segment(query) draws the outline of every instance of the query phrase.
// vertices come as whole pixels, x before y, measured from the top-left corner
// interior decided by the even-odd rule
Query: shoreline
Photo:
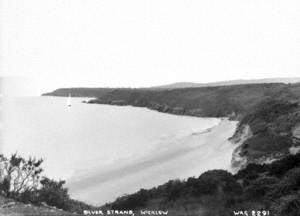
[[[95,98],[83,103],[92,104],[106,105],[119,106],[126,106],[137,107],[146,108],[150,110],[154,110],[159,112],[164,113],[182,116],[198,117],[207,118],[226,118],[226,116],[205,116],[199,112],[201,110],[196,110],[192,111],[183,109],[185,108],[177,107],[171,107],[169,106],[156,103],[152,103],[144,105],[138,104],[138,102],[134,103],[121,102],[107,101],[102,101],[99,99]]]
[[[69,179],[67,184],[71,194],[77,199],[90,203],[91,200],[100,200],[91,204],[99,204],[111,201],[125,193],[133,193],[142,188],[151,188],[164,183],[172,179],[178,178],[183,179],[200,174],[208,170],[215,169],[225,169],[231,172],[231,156],[235,147],[228,139],[233,133],[236,127],[236,122],[231,121],[224,119],[214,126],[212,130],[205,129],[206,133],[200,133],[196,135],[191,134],[184,137],[180,140],[176,144],[172,142],[162,148],[161,152],[152,151],[148,153],[146,157],[141,157],[133,161],[113,164],[104,170],[95,168],[92,173],[88,173],[87,175],[80,179],[75,180]]]
[[[78,96],[74,96],[74,98],[86,99],[88,100],[83,100],[82,103],[91,104],[105,105],[118,106],[120,107],[125,106],[144,108],[145,108],[159,112],[169,114],[181,116],[199,117],[202,118],[227,118],[231,120],[237,120],[237,116],[233,115],[225,116],[216,116],[204,115],[199,111],[201,110],[185,110],[184,108],[178,107],[173,107],[161,104],[156,103],[152,103],[144,105],[139,104],[139,102],[135,100],[135,103],[129,103],[125,101],[122,100],[118,101],[104,101],[95,97]],[[39,97],[63,97],[67,98],[69,96],[65,95],[52,95],[44,94]]]
[[[87,99],[80,102],[86,104],[91,105],[92,104],[99,105],[109,106],[120,107],[124,107],[143,108],[151,111],[155,111],[159,113],[167,114],[171,115],[188,117],[197,118],[211,118],[225,120],[223,119],[233,121],[238,121],[238,120],[229,116],[219,116],[221,117],[211,116],[193,115],[189,113],[181,113],[183,114],[177,113],[156,109],[154,109],[148,106],[139,106],[131,104],[126,104],[122,105],[107,103],[94,103],[89,101],[92,100],[96,99],[97,98],[80,96],[75,96],[71,98],[80,99]],[[38,97],[49,97],[68,98],[68,96],[64,96],[48,95],[43,95]]]

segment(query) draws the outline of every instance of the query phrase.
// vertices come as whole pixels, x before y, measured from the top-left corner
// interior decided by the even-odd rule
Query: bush
[[[89,209],[93,208],[93,207],[82,202],[70,199],[68,192],[68,190],[64,187],[65,181],[58,181],[52,180],[46,177],[41,178],[41,174],[43,170],[40,167],[43,161],[42,159],[37,159],[31,157],[27,160],[20,156],[16,154],[12,155],[8,158],[0,154],[0,193],[6,197],[11,198],[24,203],[40,204],[45,203],[50,206],[53,206],[65,210],[70,211],[74,211],[81,213],[83,209]]]
[[[248,199],[252,200],[259,199],[263,198],[266,194],[270,192],[279,181],[280,180],[275,177],[262,176],[251,182],[245,189],[245,194]]]
[[[16,154],[12,154],[9,159],[2,155],[0,155],[0,189],[3,194],[8,197],[17,198],[22,193],[27,192],[31,192],[37,190],[39,183],[40,175],[43,169],[39,167],[42,164],[43,160],[34,158],[31,157],[27,160]]]
[[[272,194],[273,197],[278,197],[292,193],[300,189],[300,168],[296,168],[287,172],[285,176],[283,178],[278,184],[276,189]]]
[[[300,153],[299,153],[295,155],[290,155],[278,161],[276,161],[269,165],[269,175],[273,175],[279,177],[283,176],[286,172],[296,167],[299,167],[300,165]]]
[[[243,169],[238,171],[238,172],[235,176],[236,179],[252,180],[256,179],[259,175],[260,174],[267,171],[267,166],[263,164],[255,164],[251,163],[246,166],[247,167]]]
[[[230,194],[232,195],[241,193],[241,187],[236,181],[233,175],[230,173],[224,170],[211,170],[213,171],[208,171],[204,173],[199,177],[199,181],[203,181],[202,188],[201,188],[204,194],[208,194],[212,195],[218,193],[223,193]]]
[[[173,180],[169,181],[166,185],[166,196],[168,200],[175,200],[179,198],[181,196],[182,190],[184,187],[183,183],[179,180]]]
[[[54,206],[61,209],[68,210],[69,206],[68,207],[68,202],[70,199],[68,194],[68,190],[62,186],[65,184],[65,181],[57,181],[44,177],[40,182],[42,186],[38,193],[39,193],[39,200],[40,202],[44,202],[48,205],[50,206]]]
[[[39,204],[40,202],[39,198],[38,193],[37,191],[25,191],[18,195],[18,196],[17,200],[21,202],[26,203]]]
[[[299,216],[300,214],[300,193],[296,194],[285,196],[279,199],[279,202],[274,203],[274,204],[272,207],[275,216]]]

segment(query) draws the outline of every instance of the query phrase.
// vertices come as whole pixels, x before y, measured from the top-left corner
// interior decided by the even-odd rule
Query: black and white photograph
[[[300,216],[300,1],[296,0],[79,0],[0,0],[0,216],[78,216],[89,215],[122,216]]]

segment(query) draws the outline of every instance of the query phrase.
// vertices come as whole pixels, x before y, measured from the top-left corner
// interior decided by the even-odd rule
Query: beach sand
[[[227,140],[234,133],[237,122],[226,120],[221,121],[218,125],[211,128],[188,135],[179,139],[171,140],[168,142],[164,142],[156,149],[133,161],[117,161],[113,164],[104,168],[102,167],[98,169],[96,167],[89,173],[78,179],[70,179],[67,181],[72,197],[94,204],[104,204],[105,202],[112,201],[119,196],[135,192],[142,188],[146,189],[154,187],[176,178],[184,179],[193,176],[198,176],[206,170],[217,169],[223,169],[230,170],[230,165],[232,153],[235,146]]]

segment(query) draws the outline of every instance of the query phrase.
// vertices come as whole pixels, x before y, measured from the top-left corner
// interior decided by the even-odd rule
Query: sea
[[[148,189],[167,182],[172,179],[186,179],[192,176],[198,176],[205,171],[213,169],[225,169],[230,171],[231,157],[235,146],[227,139],[233,135],[238,122],[217,118],[203,118],[177,115],[162,113],[144,108],[128,106],[119,106],[92,104],[83,103],[88,98],[72,98],[70,107],[67,97],[45,97],[12,97],[2,98],[1,136],[0,151],[7,156],[16,152],[24,157],[31,156],[44,159],[42,166],[44,170],[43,175],[58,180],[66,180],[66,185],[72,198],[96,205],[100,205],[112,201],[118,197],[135,192],[141,189]]]

